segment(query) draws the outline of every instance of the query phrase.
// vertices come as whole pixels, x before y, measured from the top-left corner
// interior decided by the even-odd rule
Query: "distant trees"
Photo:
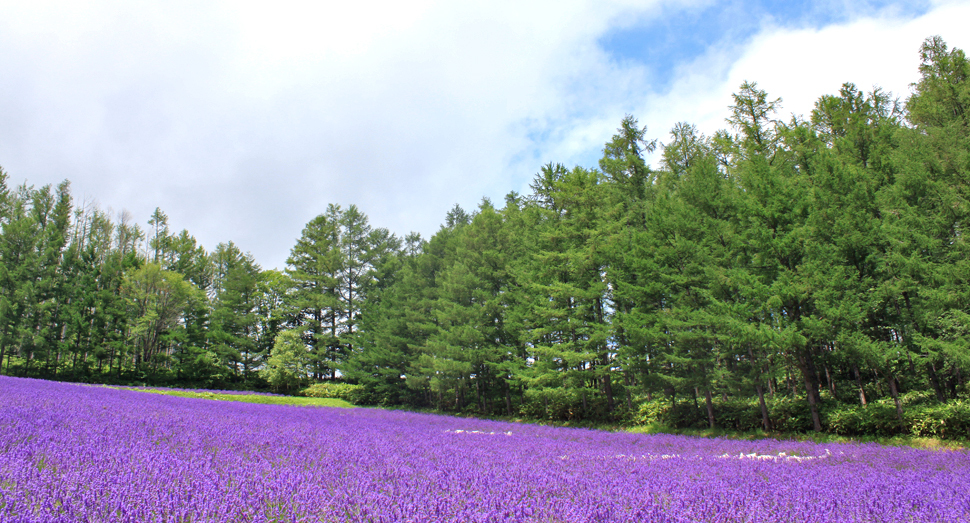
[[[0,170],[0,344],[0,366],[6,372],[80,380],[159,382],[174,382],[224,386],[253,376],[270,347],[259,336],[263,333],[253,312],[262,298],[257,284],[262,273],[251,257],[231,244],[220,245],[211,257],[187,231],[171,234],[167,216],[157,208],[149,221],[149,237],[123,212],[116,223],[103,211],[91,205],[74,209],[68,184],[38,189],[25,185],[11,191],[7,186],[8,175]]]
[[[385,229],[372,229],[365,215],[352,205],[346,211],[331,203],[325,213],[314,218],[306,227],[287,261],[287,273],[294,283],[292,299],[295,326],[299,327],[310,349],[315,378],[335,378],[347,355],[353,353],[360,313],[377,268],[376,263],[398,248],[399,241]]]

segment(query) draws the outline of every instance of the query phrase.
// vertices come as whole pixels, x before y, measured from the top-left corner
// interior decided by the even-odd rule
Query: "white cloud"
[[[697,1],[601,2],[288,2],[271,4],[248,2],[148,4],[105,0],[98,2],[0,2],[0,115],[0,163],[17,179],[40,185],[71,179],[77,199],[93,197],[116,210],[127,207],[142,223],[157,205],[169,214],[173,227],[186,228],[209,248],[231,239],[267,266],[281,266],[303,225],[330,203],[358,204],[376,226],[433,233],[454,202],[473,207],[483,195],[498,199],[510,190],[523,190],[543,162],[592,163],[626,111],[631,111],[660,138],[678,119],[697,123],[707,130],[722,127],[731,93],[743,79],[752,79],[785,102],[786,110],[805,113],[819,94],[836,91],[844,80],[869,88],[873,82],[896,91],[915,79],[917,47],[925,36],[939,33],[953,45],[966,47],[956,23],[968,19],[967,2],[942,5],[915,22],[888,17],[815,31],[787,32],[770,27],[752,40],[717,49],[678,69],[670,93],[646,93],[647,68],[612,61],[596,42],[606,31],[702,3]]]
[[[817,99],[824,94],[836,94],[843,83],[851,82],[866,92],[878,87],[904,100],[910,95],[910,85],[918,80],[919,47],[928,36],[939,35],[952,47],[969,49],[970,37],[964,22],[970,19],[970,2],[942,2],[925,15],[912,19],[901,17],[892,9],[875,18],[860,18],[848,23],[816,29],[792,30],[769,26],[739,49],[712,49],[693,63],[683,65],[669,92],[648,97],[642,107],[643,121],[648,123],[654,135],[666,139],[666,134],[676,121],[694,123],[707,134],[726,127],[725,119],[732,101],[731,96],[745,80],[754,81],[773,98],[782,97],[782,116],[785,120],[792,114],[808,117]],[[741,57],[733,62],[725,58],[733,53]]]
[[[402,233],[415,229],[431,234],[455,201],[470,207],[484,195],[499,196],[521,182],[509,159],[534,149],[526,133],[567,124],[570,111],[588,111],[596,102],[570,94],[571,85],[590,85],[583,77],[591,73],[616,78],[594,41],[616,16],[648,9],[653,2],[639,5],[550,2],[525,4],[509,2],[287,2],[283,3],[225,2],[221,4],[169,3],[153,7],[125,2],[106,1],[91,3],[0,3],[0,63],[9,81],[0,107],[9,125],[0,131],[0,161],[17,178],[45,184],[69,177],[79,198],[92,196],[116,210],[126,206],[142,221],[158,205],[168,213],[175,228],[185,227],[208,246],[231,239],[269,266],[280,266],[303,225],[330,202],[357,203],[376,224]]]

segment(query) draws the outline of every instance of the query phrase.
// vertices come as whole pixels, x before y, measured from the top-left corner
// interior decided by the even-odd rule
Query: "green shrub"
[[[312,385],[302,390],[299,395],[314,398],[324,398],[341,399],[355,404],[359,404],[363,398],[365,391],[363,386],[354,384],[325,382]]]
[[[810,407],[805,398],[793,398],[785,396],[777,396],[773,399],[766,398],[770,418],[775,431],[786,432],[804,432],[813,430],[813,425]],[[820,416],[824,424],[825,415],[824,413],[825,405],[820,408]]]
[[[830,399],[818,407],[825,431],[839,435],[888,437],[907,434],[918,437],[934,437],[943,439],[964,438],[970,433],[970,400],[953,400],[944,404],[937,402],[933,394],[925,391],[905,393],[899,397],[904,409],[903,423],[899,422],[894,401],[890,398],[881,398],[866,405],[838,403]],[[641,401],[631,421],[637,426],[663,426],[675,429],[703,429],[708,427],[707,410],[701,399],[696,406],[691,398],[678,401],[674,409],[668,397],[647,401]],[[718,428],[742,432],[754,431],[762,428],[761,410],[757,398],[723,400],[714,397],[715,422]],[[765,398],[774,430],[780,432],[810,432],[813,427],[810,409],[805,399],[778,396],[774,399]]]
[[[707,426],[707,420],[706,407],[701,403],[699,408],[694,405],[692,401],[678,401],[674,407],[668,398],[660,398],[649,401],[642,402],[634,417],[634,422],[639,425],[657,424],[677,428],[702,428]]]
[[[300,334],[297,330],[286,330],[281,332],[276,336],[270,356],[265,367],[259,371],[260,376],[268,382],[277,392],[294,390],[304,383],[308,374],[310,365],[309,357]]]
[[[970,401],[956,400],[943,404],[938,403],[915,406],[904,411],[904,419],[911,435],[916,436],[929,436],[943,438],[965,438],[970,432]]]
[[[889,436],[904,433],[904,427],[899,423],[894,402],[888,402],[877,401],[864,406],[860,405],[842,404],[829,410],[826,417],[826,425],[830,432],[842,435],[858,435]]]
[[[708,427],[709,422],[705,403],[699,400],[696,407],[692,399],[678,401],[675,409],[668,398],[642,402],[633,420],[636,425],[658,424],[680,429]],[[716,427],[745,432],[762,429],[762,416],[759,402],[757,398],[723,400],[715,397],[713,401]],[[810,430],[812,426],[810,411],[804,399],[793,399],[785,397],[779,397],[773,400],[766,399],[769,415],[775,430],[793,432]]]
[[[714,402],[716,422],[719,427],[732,429],[733,430],[744,432],[761,429],[762,427],[762,419],[760,406],[756,398],[752,399],[730,399],[726,401],[718,400]],[[706,418],[706,408],[705,410],[705,420]]]
[[[921,390],[907,392],[900,395],[900,400],[905,409],[911,406],[938,404],[938,401],[935,394],[929,391]],[[895,403],[889,398],[877,401],[885,401]]]
[[[840,405],[830,411],[827,417],[827,425],[830,431],[842,435],[861,435],[888,436],[907,434],[918,437],[934,437],[946,439],[965,437],[970,433],[970,403],[961,400],[951,401],[944,404],[937,402],[931,394],[920,392],[901,396],[901,402],[904,403],[903,422],[899,423],[894,401],[889,398],[880,399],[865,406],[857,405]]]
[[[611,417],[605,397],[595,389],[586,389],[586,405],[584,410],[582,395],[582,389],[568,388],[545,388],[526,390],[523,404],[520,409],[520,414],[527,418],[555,421],[567,421],[580,420],[603,421]],[[621,402],[617,401],[615,406],[619,411]],[[619,413],[614,411],[613,416]]]
[[[643,401],[640,403],[633,420],[636,425],[662,424],[663,417],[666,411],[670,406],[669,401],[655,399],[653,400]]]

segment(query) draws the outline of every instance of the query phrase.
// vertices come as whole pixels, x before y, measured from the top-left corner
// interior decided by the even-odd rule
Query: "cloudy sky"
[[[31,2],[0,0],[0,163],[15,183],[54,184],[69,178],[77,202],[94,202],[116,214],[125,208],[143,225],[156,206],[168,214],[172,230],[187,229],[209,249],[228,239],[253,254],[265,268],[281,267],[305,224],[332,203],[360,206],[374,224],[402,235],[414,230],[430,237],[456,202],[471,211],[485,196],[500,204],[508,191],[526,192],[533,175],[547,162],[593,166],[625,113],[633,115],[663,142],[674,122],[688,121],[708,133],[723,127],[731,94],[746,79],[784,100],[784,113],[808,114],[815,99],[850,81],[867,90],[877,86],[905,99],[917,75],[919,45],[927,36],[940,35],[952,46],[970,49],[970,1],[759,0],[545,1],[204,2],[172,0],[163,2],[99,1]]]

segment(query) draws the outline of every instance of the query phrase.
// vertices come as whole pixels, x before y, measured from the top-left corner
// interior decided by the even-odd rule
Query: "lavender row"
[[[554,428],[371,409],[339,409],[218,402],[0,376],[0,522],[270,522],[442,522],[634,522],[655,521],[954,522],[970,520],[970,455],[966,452],[936,452],[871,445],[825,445],[767,440],[751,442]]]

